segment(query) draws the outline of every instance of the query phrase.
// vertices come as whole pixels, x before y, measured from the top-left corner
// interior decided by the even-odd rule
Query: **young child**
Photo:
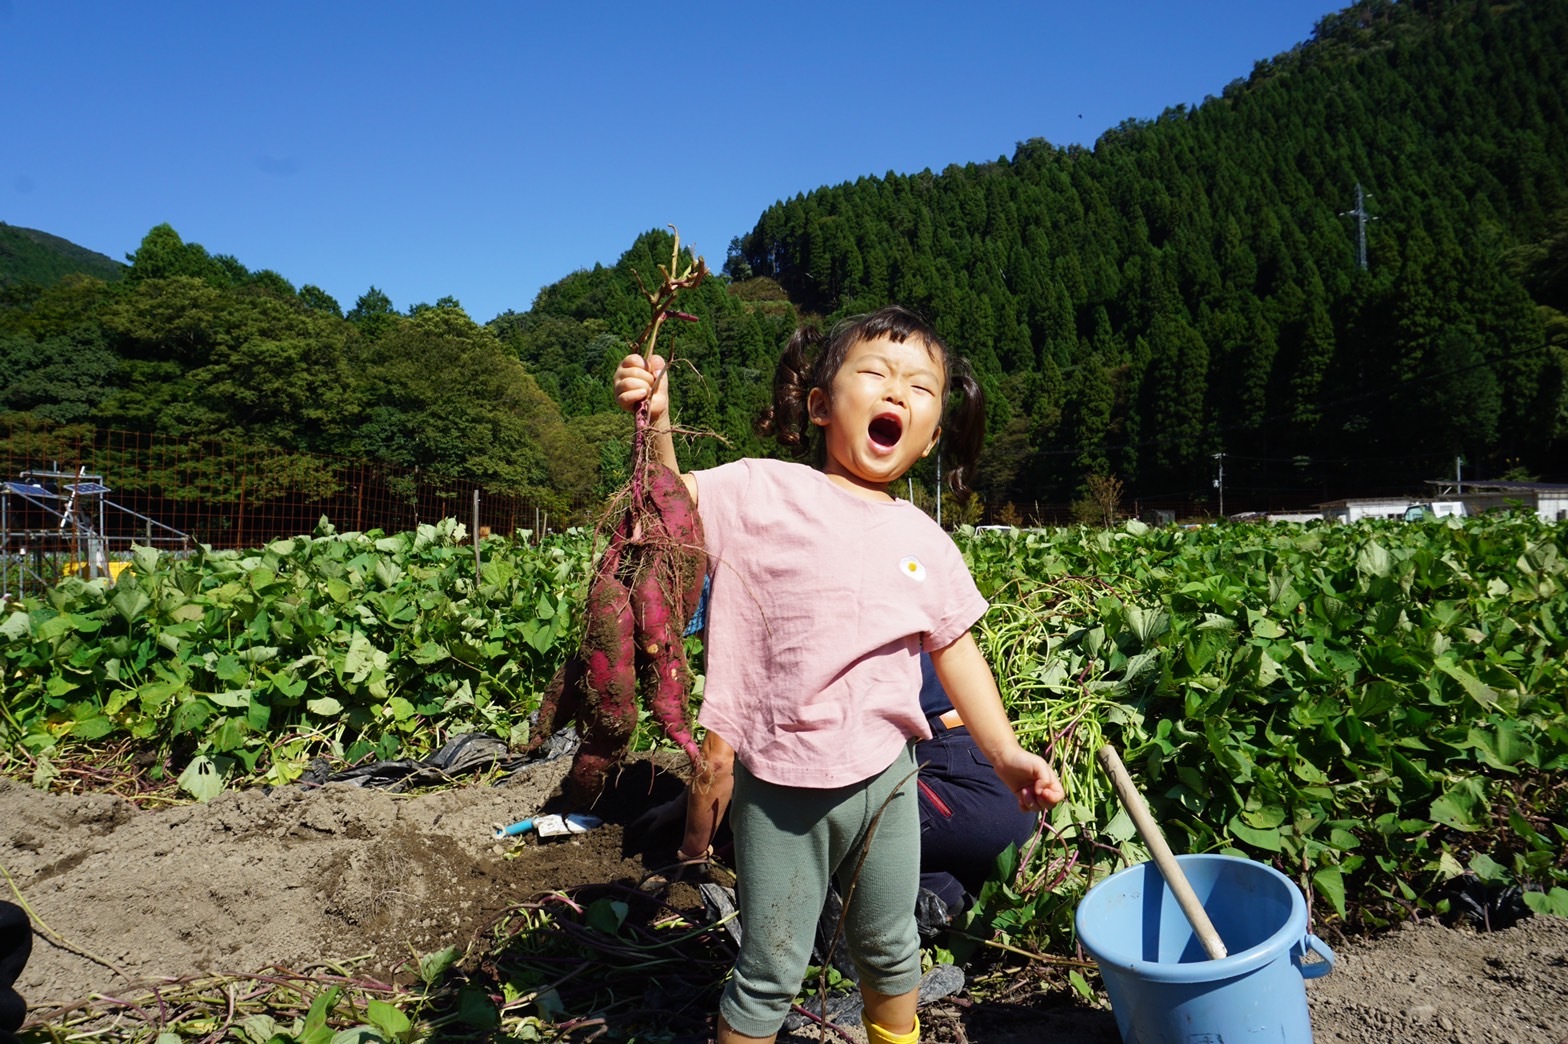
[[[987,608],[951,539],[921,510],[888,494],[889,487],[935,447],[947,411],[960,464],[950,474],[958,490],[972,472],[983,434],[983,400],[978,384],[931,327],[907,309],[890,307],[838,326],[827,339],[804,329],[789,342],[775,376],[774,403],[758,427],[794,450],[813,449],[817,466],[751,458],[681,476],[697,505],[705,531],[711,583],[707,622],[705,693],[699,716],[711,762],[734,765],[732,778],[719,771],[709,787],[691,787],[684,855],[702,855],[730,798],[743,943],[719,1006],[718,1041],[773,1040],[804,980],[818,913],[833,879],[848,902],[845,942],[859,972],[866,1030],[871,1043],[918,1041],[919,942],[913,912],[919,877],[920,834],[914,780],[913,742],[931,735],[918,699],[923,648],[962,719],[1023,809],[1049,808],[1065,795],[1053,768],[1018,744],[970,628]],[[668,418],[668,386],[663,359],[629,355],[615,372],[616,399],[630,411],[647,398],[658,457],[679,474]]]

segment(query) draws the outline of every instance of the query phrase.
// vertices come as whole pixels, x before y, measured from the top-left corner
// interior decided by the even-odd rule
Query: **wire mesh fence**
[[[151,434],[73,427],[0,429],[0,592],[11,598],[71,575],[117,575],[137,543],[180,553],[202,543],[218,549],[260,546],[277,538],[312,532],[324,516],[340,531],[401,531],[454,516],[479,535],[527,533],[536,540],[552,529],[582,521],[588,505],[577,505],[553,518],[548,507],[536,500],[488,491],[473,482],[366,462],[270,449],[217,440],[182,440]]]

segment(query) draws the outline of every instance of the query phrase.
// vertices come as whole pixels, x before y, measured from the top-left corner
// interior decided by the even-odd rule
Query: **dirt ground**
[[[677,786],[674,776],[645,761],[629,765],[603,827],[575,838],[525,844],[497,843],[493,827],[530,816],[552,795],[566,766],[563,758],[496,785],[475,785],[408,796],[339,784],[224,793],[208,804],[144,810],[109,794],[50,794],[0,778],[0,862],[43,926],[17,987],[35,1015],[93,994],[125,992],[160,976],[241,972],[342,961],[390,977],[414,955],[467,944],[504,909],[544,891],[583,884],[644,879],[649,869],[642,858],[623,854],[621,825],[634,807]],[[1331,974],[1306,984],[1315,1040],[1361,1044],[1568,1042],[1568,921],[1536,917],[1500,932],[1478,933],[1425,922],[1366,939],[1328,938],[1339,959]],[[926,1040],[1003,1044],[1056,1039],[1092,1044],[1119,1039],[1107,1002],[1084,1003],[1069,991],[1021,988],[1000,1000],[993,989],[982,1003],[963,992],[923,1008]]]

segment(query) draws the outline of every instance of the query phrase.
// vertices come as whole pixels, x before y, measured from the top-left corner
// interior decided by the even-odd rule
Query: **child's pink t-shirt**
[[[876,502],[859,498],[806,465],[766,459],[748,459],[695,473],[699,511],[706,536],[711,584],[706,633],[706,678],[699,722],[731,744],[748,770],[759,778],[779,785],[830,788],[857,783],[886,768],[909,739],[931,736],[919,703],[921,647],[940,649],[962,636],[988,608],[954,543],[927,515],[906,501]]]

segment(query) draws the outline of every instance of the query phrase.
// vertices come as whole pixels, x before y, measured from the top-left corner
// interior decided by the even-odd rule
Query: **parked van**
[[[1463,501],[1435,501],[1411,505],[1402,516],[1405,521],[1419,521],[1425,519],[1448,517],[1465,517],[1468,513]]]

